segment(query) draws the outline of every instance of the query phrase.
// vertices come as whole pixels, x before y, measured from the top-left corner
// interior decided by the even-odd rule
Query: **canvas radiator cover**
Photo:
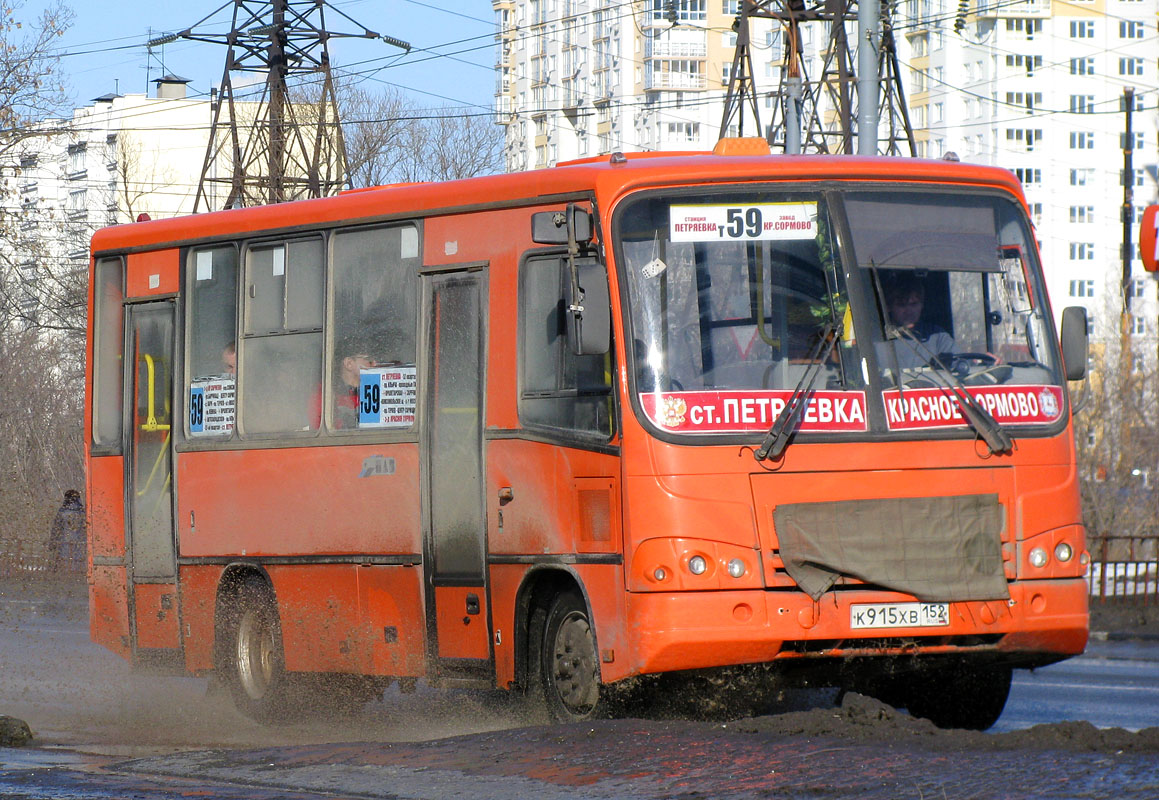
[[[777,505],[772,516],[782,559],[789,576],[816,601],[844,575],[931,602],[1009,599],[1009,594],[1002,561],[1001,536],[1005,514],[996,494],[939,497],[889,498]]]

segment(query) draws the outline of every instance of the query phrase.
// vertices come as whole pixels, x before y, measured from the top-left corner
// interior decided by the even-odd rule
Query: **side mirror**
[[[1083,379],[1086,374],[1089,336],[1086,310],[1078,305],[1063,309],[1060,337],[1066,380],[1075,381]]]
[[[532,241],[541,244],[568,244],[569,240],[568,234],[569,228],[574,232],[574,241],[579,242],[590,242],[593,236],[593,230],[591,214],[573,203],[569,203],[565,211],[536,212],[532,216]]]
[[[565,280],[564,285],[566,320],[568,341],[572,352],[577,355],[603,355],[610,349],[610,297],[606,268],[599,262],[587,262],[575,264],[579,292],[578,297],[574,295],[571,281]]]

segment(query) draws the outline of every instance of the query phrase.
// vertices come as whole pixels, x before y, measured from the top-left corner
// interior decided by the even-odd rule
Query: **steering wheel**
[[[1010,379],[1014,369],[1009,365],[1002,362],[1000,358],[991,353],[979,352],[952,353],[954,369],[967,384],[984,383],[1000,384]],[[971,372],[968,365],[961,362],[976,362],[984,367],[978,372]]]
[[[1001,363],[1001,359],[991,353],[983,352],[970,352],[956,353],[947,353],[950,361],[975,361],[988,366],[993,366]],[[943,355],[939,353],[939,358]]]

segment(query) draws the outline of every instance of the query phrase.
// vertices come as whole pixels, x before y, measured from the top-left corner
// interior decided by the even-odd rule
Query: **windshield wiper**
[[[820,339],[814,347],[809,356],[810,363],[758,449],[754,453],[755,460],[762,461],[769,457],[778,458],[783,452],[794,431],[796,421],[805,409],[814,384],[822,366],[842,336],[843,331],[841,322],[830,321],[823,326]]]
[[[984,440],[992,454],[1007,453],[1013,449],[1013,439],[996,420],[969,392],[957,375],[950,369],[909,329],[890,325],[887,329],[887,333],[906,339],[912,343],[917,353],[944,382],[943,388],[949,390],[956,398],[967,422]]]

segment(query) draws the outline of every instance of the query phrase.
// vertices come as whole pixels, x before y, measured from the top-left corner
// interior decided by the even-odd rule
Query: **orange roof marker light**
[[[771,155],[771,151],[766,140],[758,137],[726,137],[719,140],[712,151],[714,155],[725,156],[764,156]]]
[[[1140,229],[1139,239],[1140,253],[1145,269],[1149,272],[1159,272],[1159,236],[1157,236],[1157,228],[1159,228],[1159,205],[1151,205],[1145,209]]]

